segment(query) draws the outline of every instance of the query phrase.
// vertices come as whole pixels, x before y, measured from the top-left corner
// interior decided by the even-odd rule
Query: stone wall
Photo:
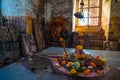
[[[25,24],[24,31],[27,31],[24,33],[30,34],[34,34],[35,38],[38,51],[42,50],[43,48],[44,41],[43,38],[43,29],[44,25],[43,27],[44,21],[44,13],[45,9],[44,8],[44,4],[45,0],[1,0],[1,11],[3,16],[13,16],[20,17],[24,17],[25,21],[26,19]],[[18,24],[17,21],[16,24]]]
[[[111,0],[111,7],[110,20],[110,28],[109,39],[111,40],[118,41],[116,40],[120,39],[120,2],[116,2],[115,0]]]

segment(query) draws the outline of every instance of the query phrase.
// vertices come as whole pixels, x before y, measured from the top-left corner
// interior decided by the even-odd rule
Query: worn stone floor
[[[36,57],[32,58],[32,60],[28,60],[28,58],[26,57],[21,58],[19,61],[15,62],[17,63],[20,63],[28,70],[34,74],[38,74],[38,75],[35,80],[84,80],[84,78],[74,77],[61,75],[55,74],[52,70],[49,63],[48,63],[42,59],[40,59]],[[97,79],[95,78],[89,79],[89,78],[85,80],[120,80],[120,71],[119,71],[116,69],[112,67],[110,67],[110,71],[109,72],[105,77],[101,79]]]

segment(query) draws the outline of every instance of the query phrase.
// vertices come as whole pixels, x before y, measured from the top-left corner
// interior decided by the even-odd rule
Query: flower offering
[[[103,71],[106,67],[106,62],[107,62],[106,58],[103,58],[98,55],[95,57],[91,56],[93,55],[87,54],[83,51],[83,47],[81,45],[77,45],[79,46],[76,46],[76,48],[75,52],[68,55],[63,54],[59,59],[58,57],[58,63],[56,66],[58,66],[59,63],[59,68],[63,68],[69,72],[69,74],[74,75],[92,75],[94,72],[94,75],[99,75],[103,73]],[[55,59],[54,60],[56,63],[57,61],[56,59]]]

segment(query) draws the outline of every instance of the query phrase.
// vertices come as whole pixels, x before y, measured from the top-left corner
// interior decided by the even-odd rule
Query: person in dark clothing
[[[78,45],[80,45],[79,37],[79,33],[75,32],[72,32],[69,39],[68,46],[68,47],[73,48],[74,48]]]
[[[61,37],[65,40],[69,39],[68,38],[68,32],[66,28],[64,27],[63,27],[60,33]]]

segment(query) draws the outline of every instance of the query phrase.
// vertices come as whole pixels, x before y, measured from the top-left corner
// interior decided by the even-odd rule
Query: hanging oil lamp
[[[80,7],[81,5],[81,11],[79,12],[77,12],[73,15],[77,18],[83,19],[84,18],[84,14],[83,9],[84,4],[83,0],[81,0]]]

